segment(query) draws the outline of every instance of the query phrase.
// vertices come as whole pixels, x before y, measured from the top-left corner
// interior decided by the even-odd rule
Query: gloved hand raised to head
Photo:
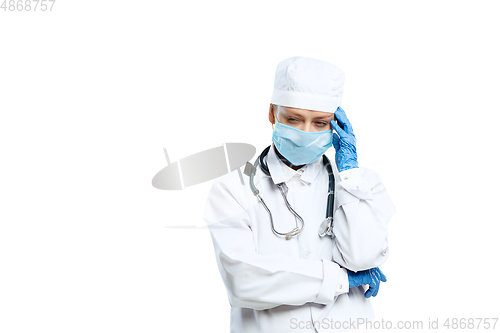
[[[338,133],[333,133],[333,145],[336,151],[335,160],[338,171],[341,172],[353,168],[358,168],[356,146],[356,139],[353,131],[352,126],[347,117],[344,110],[340,107],[338,107],[335,113],[336,122],[333,120],[330,121],[331,127]]]
[[[365,284],[369,285],[369,289],[364,294],[365,298],[369,298],[371,296],[375,297],[378,293],[381,281],[386,283],[387,278],[378,267],[377,267],[362,271],[359,271],[355,273],[347,269],[349,284],[349,288],[357,287]]]

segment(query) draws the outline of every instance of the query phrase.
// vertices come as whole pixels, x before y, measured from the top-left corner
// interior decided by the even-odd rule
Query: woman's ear
[[[275,111],[274,107],[272,103],[270,104],[269,113],[269,121],[272,123],[270,124],[275,124],[275,113],[276,109]]]

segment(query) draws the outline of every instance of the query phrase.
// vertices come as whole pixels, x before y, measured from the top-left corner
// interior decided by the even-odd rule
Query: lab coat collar
[[[267,162],[271,177],[274,183],[277,184],[284,182],[288,182],[292,177],[298,174],[301,175],[300,180],[307,184],[311,184],[317,176],[319,172],[323,165],[322,157],[311,163],[306,165],[300,169],[296,171],[286,165],[277,155],[274,149],[274,144],[272,144],[268,154],[267,155]]]

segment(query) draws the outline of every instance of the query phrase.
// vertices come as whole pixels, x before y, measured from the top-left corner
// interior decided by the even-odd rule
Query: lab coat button
[[[307,251],[306,250],[303,254],[304,257],[308,257],[310,254],[311,253]]]

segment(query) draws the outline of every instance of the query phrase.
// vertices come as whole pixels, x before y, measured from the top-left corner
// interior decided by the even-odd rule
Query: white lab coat
[[[259,167],[254,178],[254,183],[272,213],[276,230],[287,233],[300,224],[287,208],[276,184],[285,181],[289,203],[305,222],[303,232],[288,241],[272,233],[269,215],[250,190],[248,176],[234,171],[215,180],[210,191],[205,208],[204,218],[209,227],[214,247],[217,264],[225,286],[231,307],[230,322],[230,331],[235,333],[274,332],[344,332],[354,328],[350,323],[358,318],[373,319],[374,315],[369,299],[364,298],[365,287],[349,288],[346,270],[340,266],[354,271],[363,270],[382,265],[389,255],[387,232],[388,221],[396,211],[377,173],[365,168],[351,169],[338,173],[333,159],[331,159],[336,181],[334,207],[334,238],[327,236],[322,238],[318,236],[319,225],[325,219],[328,188],[328,174],[321,158],[297,171],[286,166],[277,156],[272,145],[266,158],[271,177],[265,175]]]

